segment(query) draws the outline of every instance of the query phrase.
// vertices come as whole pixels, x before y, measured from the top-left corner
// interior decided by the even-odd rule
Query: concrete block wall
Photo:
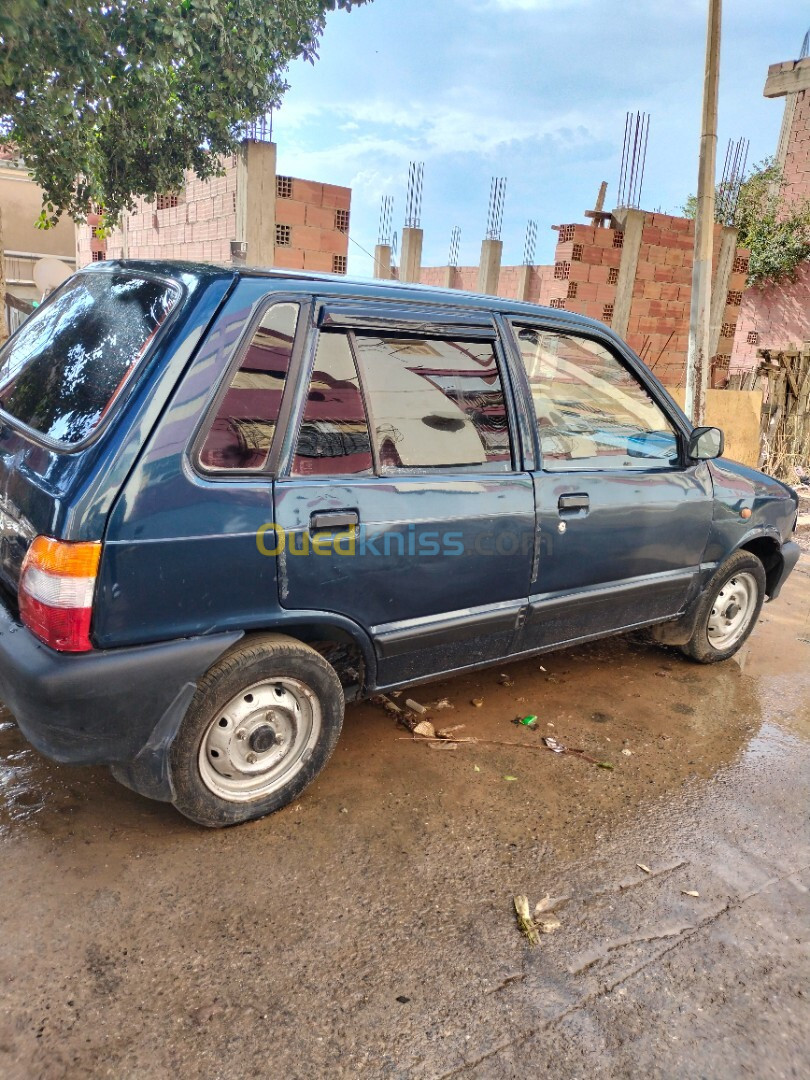
[[[290,228],[290,246],[275,245],[275,266],[292,269],[331,272],[336,270],[335,257],[345,260],[348,255],[348,231],[340,228],[351,209],[351,188],[279,176],[279,194],[276,199],[276,225]]]

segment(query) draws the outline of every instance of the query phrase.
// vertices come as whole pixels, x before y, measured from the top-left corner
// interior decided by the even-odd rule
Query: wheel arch
[[[346,700],[351,701],[363,696],[376,685],[376,658],[370,638],[362,628],[347,618],[336,614],[310,611],[298,611],[287,613],[263,627],[254,627],[245,633],[245,637],[238,643],[238,647],[263,634],[275,632],[287,635],[312,647],[327,659],[337,671],[343,687]]]
[[[781,541],[775,535],[764,533],[752,537],[744,541],[736,550],[745,550],[757,557],[763,565],[766,578],[766,595],[770,597],[778,585],[782,577],[784,568],[784,561],[781,549]]]

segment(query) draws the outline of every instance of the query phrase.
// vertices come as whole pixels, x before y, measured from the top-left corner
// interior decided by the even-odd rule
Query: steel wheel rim
[[[736,644],[748,629],[759,599],[759,584],[752,574],[745,572],[732,576],[720,589],[714,600],[708,623],[708,636],[709,644],[718,651],[724,651]]]
[[[310,757],[321,732],[322,712],[318,698],[308,686],[295,678],[279,677],[254,684],[233,697],[213,718],[202,737],[198,757],[198,767],[203,784],[218,797],[231,802],[246,802],[265,797],[282,787],[296,775]]]

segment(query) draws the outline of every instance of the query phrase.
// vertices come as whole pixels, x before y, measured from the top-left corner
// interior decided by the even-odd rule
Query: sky
[[[696,184],[707,0],[378,0],[329,17],[316,65],[296,61],[288,71],[289,90],[273,120],[279,173],[353,187],[349,273],[371,277],[382,195],[394,196],[394,231],[403,229],[409,161],[424,162],[423,265],[446,265],[453,226],[461,227],[460,265],[477,264],[486,227],[491,178],[507,177],[503,233],[503,265],[522,263],[527,221],[538,221],[537,263],[552,262],[556,236],[551,225],[585,220],[602,180],[608,181],[607,207],[615,206],[627,110],[651,113],[649,144],[641,203],[644,209],[677,213]],[[762,92],[769,64],[798,58],[804,34],[810,26],[810,4],[792,0],[728,0],[724,6],[719,113],[718,175],[729,138],[750,139],[749,164],[775,153],[783,110],[782,101],[764,99]]]

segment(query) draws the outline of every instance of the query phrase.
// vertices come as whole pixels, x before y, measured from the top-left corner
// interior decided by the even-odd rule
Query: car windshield
[[[92,433],[135,368],[180,293],[177,288],[160,280],[124,272],[77,274],[28,319],[0,352],[0,409],[49,438],[67,444],[77,444]]]

